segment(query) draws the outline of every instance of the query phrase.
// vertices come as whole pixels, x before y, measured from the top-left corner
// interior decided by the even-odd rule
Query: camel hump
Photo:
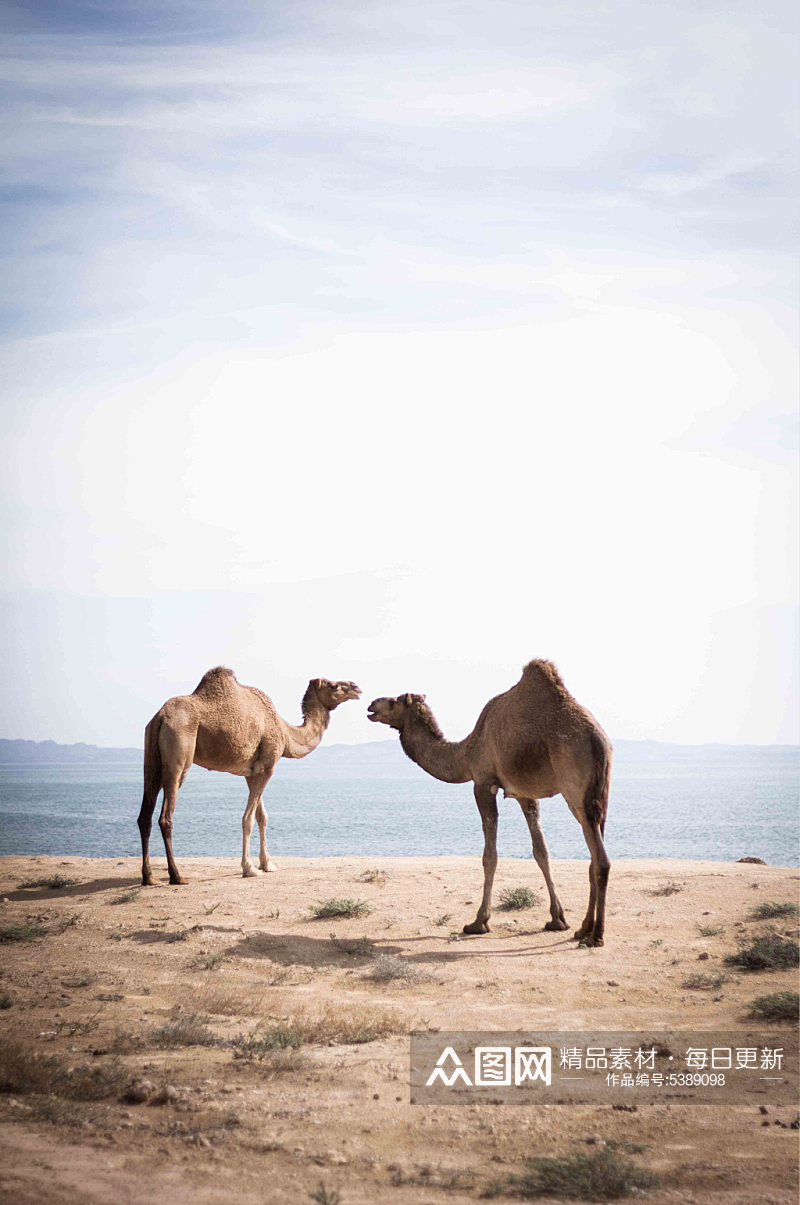
[[[523,667],[523,679],[535,679],[548,682],[553,686],[562,691],[567,689],[557,668],[552,661],[541,659],[534,659]]]
[[[216,666],[205,673],[195,689],[193,694],[209,694],[222,693],[229,686],[238,682],[234,673],[230,668],[223,666]]]

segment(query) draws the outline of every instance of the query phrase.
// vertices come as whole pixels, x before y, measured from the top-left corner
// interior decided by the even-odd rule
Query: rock
[[[769,1111],[767,1107],[763,1105],[761,1106],[760,1106],[759,1110],[762,1115],[767,1115]]]
[[[607,980],[607,985],[612,987],[616,987],[620,986],[618,982],[613,980],[609,980],[608,982]]]
[[[587,1135],[584,1140],[587,1145],[595,1145],[604,1146],[605,1144],[604,1140],[598,1135]]]
[[[177,1100],[179,1096],[177,1089],[173,1086],[168,1084],[163,1086],[159,1093],[152,1102],[155,1105],[165,1105],[173,1102]]]
[[[156,1085],[148,1080],[144,1079],[142,1080],[135,1080],[126,1090],[121,1098],[123,1102],[136,1104],[146,1102],[152,1097],[156,1090]]]
[[[796,1119],[789,1123],[789,1129],[796,1130],[800,1129],[800,1119]]]
[[[762,1127],[766,1127],[770,1125],[770,1122],[768,1121],[763,1121],[762,1123]]]
[[[738,863],[742,863],[762,865],[766,865],[766,862],[762,859],[757,857],[748,856],[738,859]]]
[[[703,952],[698,955],[698,960],[704,961],[709,959],[709,955],[707,952]]]

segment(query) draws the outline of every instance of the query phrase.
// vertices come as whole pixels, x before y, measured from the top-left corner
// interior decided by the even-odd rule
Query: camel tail
[[[584,798],[584,805],[586,816],[593,825],[599,828],[601,835],[603,834],[607,815],[610,786],[611,764],[610,749],[597,733],[591,732],[591,739],[593,758],[593,770],[592,777]]]
[[[158,795],[162,787],[162,765],[159,744],[159,734],[163,717],[159,714],[150,721],[145,730],[144,755],[144,788],[142,804],[142,814],[151,817],[157,801]]]

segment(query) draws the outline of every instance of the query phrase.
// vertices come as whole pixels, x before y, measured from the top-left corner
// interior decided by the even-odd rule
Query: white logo
[[[512,1047],[478,1047],[474,1050],[474,1086],[495,1087],[506,1087],[512,1084]],[[514,1047],[514,1083],[517,1087],[526,1082],[540,1081],[546,1086],[550,1086],[552,1081],[552,1056],[550,1047]],[[426,1086],[430,1086],[439,1078],[447,1088],[460,1079],[466,1086],[473,1086],[465,1071],[461,1061],[452,1047],[446,1047],[438,1060],[435,1068],[426,1082]],[[454,1065],[449,1075],[443,1065],[449,1058]]]
[[[449,1088],[460,1077],[467,1086],[472,1086],[471,1082],[467,1076],[462,1064],[452,1047],[447,1047],[437,1061],[436,1067],[427,1081],[425,1086],[431,1086],[438,1077]],[[456,1064],[449,1078],[445,1072],[442,1065],[449,1056]]]
[[[534,1081],[539,1079],[547,1086],[551,1086],[551,1047],[515,1047],[515,1084],[520,1085],[526,1080]]]

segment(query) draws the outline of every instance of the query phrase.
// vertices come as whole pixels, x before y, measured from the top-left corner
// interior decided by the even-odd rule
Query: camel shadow
[[[114,889],[129,889],[141,885],[141,879],[138,875],[136,878],[108,878],[76,883],[64,887],[54,888],[39,887],[33,888],[19,888],[4,893],[10,901],[25,901],[36,902],[83,897]]]
[[[531,958],[556,953],[567,954],[578,946],[570,939],[549,940],[512,951],[498,950],[494,939],[491,948],[479,948],[486,937],[465,937],[456,942],[428,937],[396,937],[372,939],[340,938],[334,934],[333,938],[309,937],[286,933],[263,932],[248,934],[224,951],[226,956],[259,959],[285,966],[332,967],[343,969],[366,969],[378,954],[404,956],[406,962],[416,964],[446,965],[466,960],[487,958],[500,955],[505,958]],[[443,948],[414,953],[407,950],[414,943],[439,939]],[[534,934],[513,934],[526,937]]]

